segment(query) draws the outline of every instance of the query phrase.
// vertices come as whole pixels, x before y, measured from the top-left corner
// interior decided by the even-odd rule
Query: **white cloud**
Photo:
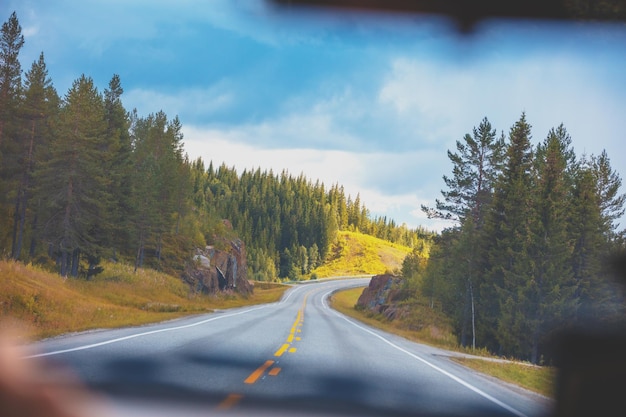
[[[386,80],[379,94],[379,100],[395,109],[399,116],[414,124],[420,133],[420,137],[430,141],[458,140],[484,117],[488,117],[494,127],[507,133],[509,128],[519,117],[522,111],[526,111],[529,122],[534,126],[533,133],[536,141],[542,140],[551,128],[563,122],[572,136],[577,149],[592,147],[594,154],[602,150],[598,148],[598,135],[602,138],[603,145],[611,146],[622,141],[615,133],[626,129],[626,121],[622,116],[626,108],[621,96],[622,92],[611,92],[609,86],[613,80],[607,80],[601,70],[602,62],[589,63],[577,58],[556,55],[552,56],[532,56],[513,60],[506,59],[475,62],[471,60],[449,64],[440,62],[401,58],[394,61]]]

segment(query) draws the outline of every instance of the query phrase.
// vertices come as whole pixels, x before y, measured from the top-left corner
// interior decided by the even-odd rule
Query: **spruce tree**
[[[530,143],[531,127],[527,122],[524,113],[510,130],[503,172],[496,182],[493,200],[482,238],[482,246],[485,250],[486,272],[480,286],[480,298],[477,309],[479,318],[480,332],[493,349],[508,355],[522,355],[525,351],[524,335],[530,331],[526,322],[525,297],[522,290],[532,272],[532,260],[529,251],[529,243],[531,232],[530,221],[534,216],[532,198],[533,151]]]
[[[552,129],[543,144],[538,147],[536,162],[536,169],[534,209],[535,217],[532,218],[529,252],[533,260],[530,275],[518,290],[527,312],[524,322],[530,331],[525,336],[528,345],[523,353],[533,363],[538,363],[541,344],[546,336],[556,325],[572,318],[575,310],[575,283],[571,266],[572,244],[568,232],[568,215],[571,210],[570,187],[571,181],[568,170],[573,161],[573,151],[570,147],[571,140],[562,124],[556,129]]]
[[[611,241],[615,240],[619,235],[617,232],[617,220],[621,218],[625,212],[626,194],[620,194],[620,190],[622,181],[618,173],[611,168],[609,157],[604,149],[598,157],[592,157],[591,161],[596,182],[600,207],[604,224],[603,228],[607,239]]]

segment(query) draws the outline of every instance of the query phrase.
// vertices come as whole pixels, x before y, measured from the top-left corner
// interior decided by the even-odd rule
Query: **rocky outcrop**
[[[391,320],[397,318],[402,318],[406,313],[405,309],[397,306],[394,300],[400,293],[400,285],[402,279],[393,275],[388,274],[373,276],[369,285],[362,293],[357,302],[357,308],[365,309],[378,314],[382,314]]]
[[[220,292],[236,292],[247,296],[253,292],[253,287],[247,278],[247,269],[245,245],[240,239],[236,238],[231,239],[223,238],[218,240],[219,245],[207,246],[203,249],[197,248],[192,261],[188,266],[184,274],[185,281],[197,292],[208,294],[214,294]]]

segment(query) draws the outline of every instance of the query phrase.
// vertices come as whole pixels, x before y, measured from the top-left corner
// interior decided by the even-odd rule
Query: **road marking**
[[[244,383],[249,384],[253,384],[263,375],[266,370],[274,364],[274,360],[267,360],[265,363],[251,374],[244,381]]]
[[[451,379],[467,388],[486,399],[519,417],[527,417],[525,414],[503,402],[497,399],[476,387],[456,376],[401,347],[388,340],[384,337],[356,323],[337,312],[331,309],[331,311],[340,318],[346,321],[352,325],[376,337],[396,349],[421,362]]]
[[[61,354],[90,349],[106,345],[120,342],[144,336],[189,328],[199,326],[210,322],[251,312],[266,308],[271,305],[270,304],[234,313],[221,315],[187,325],[178,326],[156,330],[134,334],[126,336],[92,344],[66,349],[44,353],[26,356],[22,359],[27,359],[57,355]]]
[[[243,397],[243,395],[239,394],[230,394],[221,402],[220,403],[217,407],[218,410],[224,410],[229,409],[233,407],[240,402]]]
[[[279,357],[283,355],[287,350],[290,346],[290,344],[286,343],[285,343],[275,352],[274,356]]]
[[[280,367],[274,367],[276,368],[272,368],[268,373],[268,375],[272,376],[276,376],[280,373],[281,369]]]
[[[293,347],[289,349],[289,353],[295,353],[297,350],[297,348]]]

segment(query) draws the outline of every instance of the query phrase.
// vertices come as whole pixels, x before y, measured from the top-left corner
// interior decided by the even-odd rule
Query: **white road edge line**
[[[335,315],[356,327],[376,337],[396,349],[421,362],[467,388],[479,395],[519,417],[528,417],[524,413],[495,398],[476,387],[454,375],[444,370],[422,358],[397,345],[378,334],[356,323],[334,310],[330,309]],[[326,305],[325,301],[327,297],[332,291],[323,295],[323,299],[324,305]]]
[[[202,325],[220,319],[239,315],[266,308],[272,304],[266,304],[262,306],[234,313],[221,315],[194,323],[186,325],[172,327],[156,330],[134,334],[118,338],[87,345],[66,349],[44,353],[31,355],[23,357],[23,359],[27,359],[50,356],[90,349],[127,340],[149,335],[166,332],[184,329]]]

